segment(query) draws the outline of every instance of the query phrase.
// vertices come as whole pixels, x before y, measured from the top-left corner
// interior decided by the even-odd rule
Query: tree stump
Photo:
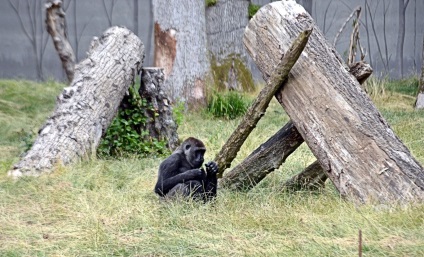
[[[144,116],[147,117],[146,125],[143,129],[149,132],[147,139],[154,138],[160,141],[163,140],[167,141],[167,147],[174,151],[179,145],[179,141],[177,131],[178,127],[174,119],[172,109],[171,102],[163,90],[162,85],[163,87],[164,77],[163,68],[143,68],[142,71],[139,93],[142,98],[147,100],[148,103],[152,105],[152,109],[148,108],[144,110]]]
[[[70,86],[65,88],[57,99],[55,111],[47,120],[44,126],[40,129],[36,140],[32,147],[21,160],[13,168],[8,174],[14,177],[29,175],[35,176],[52,170],[57,163],[65,165],[89,156],[95,152],[102,135],[107,129],[115,115],[122,99],[141,67],[144,57],[144,47],[139,38],[126,28],[112,27],[105,31],[100,39],[93,39],[87,58],[76,65],[74,78]]]
[[[409,151],[394,133],[354,77],[347,72],[346,66],[334,48],[327,41],[308,13],[293,0],[288,0],[271,3],[261,8],[252,19],[246,29],[244,40],[245,46],[263,74],[264,78],[267,79],[279,61],[280,55],[286,51],[295,36],[307,28],[313,27],[313,32],[306,48],[293,68],[286,84],[276,95],[278,100],[283,107],[327,174],[339,191],[341,195],[358,202],[401,202],[422,201],[424,197],[424,172],[422,167],[411,155]]]

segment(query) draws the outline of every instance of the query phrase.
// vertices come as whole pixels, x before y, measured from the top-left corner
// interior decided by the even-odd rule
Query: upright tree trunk
[[[45,5],[46,11],[46,25],[48,33],[51,35],[55,48],[58,53],[62,63],[63,68],[67,76],[69,82],[73,81],[74,73],[75,61],[76,59],[72,48],[68,40],[67,35],[67,28],[65,16],[65,13],[62,7],[62,0],[48,0]]]
[[[65,88],[57,99],[55,111],[47,120],[45,124],[39,131],[38,137],[31,148],[22,159],[9,171],[9,175],[16,177],[27,175],[35,176],[51,170],[57,165],[65,165],[92,155],[96,150],[102,135],[106,130],[115,116],[116,112],[125,93],[133,82],[136,74],[140,69],[144,56],[144,47],[140,39],[127,29],[118,27],[112,27],[105,32],[100,39],[95,38],[92,42],[87,58],[76,65],[74,78],[70,86]]]
[[[206,27],[208,47],[211,57],[211,70],[214,81],[214,85],[221,89],[240,90],[248,91],[254,88],[254,84],[252,76],[249,69],[249,58],[242,42],[242,38],[245,28],[249,21],[248,12],[249,0],[220,0],[214,5],[206,8]]]
[[[407,6],[409,2],[409,0],[398,0],[399,2],[399,9],[398,26],[399,24],[398,31],[397,46],[396,53],[396,57],[398,65],[398,69],[400,77],[402,78],[403,76],[403,51],[405,35],[405,14]]]
[[[417,98],[415,104],[415,109],[424,109],[424,38],[423,36],[423,40],[422,57],[421,70],[421,74],[419,82],[419,88]]]
[[[244,40],[246,47],[266,79],[279,61],[279,56],[286,51],[294,37],[304,29],[313,27],[313,32],[304,51],[291,71],[288,81],[276,96],[329,177],[342,195],[359,202],[388,202],[392,201],[407,202],[424,200],[424,172],[422,167],[411,155],[409,151],[397,137],[373,104],[354,77],[347,72],[345,64],[335,50],[326,40],[305,10],[293,0],[286,0],[272,3],[261,8],[251,21],[246,29]]]
[[[182,100],[191,104],[205,101],[205,80],[210,67],[207,55],[207,46],[205,16],[205,1],[179,0],[180,1],[157,0],[153,0],[153,4],[155,27],[155,35],[154,66],[163,67],[165,75],[165,90],[172,100]]]

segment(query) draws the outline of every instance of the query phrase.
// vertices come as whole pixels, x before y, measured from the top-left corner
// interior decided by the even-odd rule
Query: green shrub
[[[211,95],[208,100],[207,111],[215,117],[219,118],[234,119],[238,117],[243,115],[247,110],[248,106],[248,102],[240,93],[233,91],[225,93],[218,93],[216,92]]]
[[[218,1],[219,0],[205,0],[205,3],[206,7],[210,7],[216,5]]]
[[[250,19],[251,19],[261,7],[261,6],[253,4],[249,4],[248,9],[249,20]]]
[[[154,138],[150,138],[148,131],[141,129],[145,126],[147,119],[143,114],[145,109],[152,109],[145,99],[142,99],[134,86],[131,86],[129,90],[128,106],[124,109],[120,108],[117,115],[108,129],[98,148],[98,154],[100,157],[115,156],[129,154],[140,154],[144,155],[157,153],[162,154],[167,151],[166,142],[164,141],[160,141]]]

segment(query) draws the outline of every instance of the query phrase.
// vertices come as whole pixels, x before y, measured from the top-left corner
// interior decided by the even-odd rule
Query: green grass
[[[245,193],[220,190],[216,202],[205,204],[190,202],[162,202],[153,192],[158,166],[163,157],[142,159],[136,156],[114,160],[93,160],[58,169],[54,173],[36,178],[26,178],[15,181],[6,176],[7,170],[19,158],[22,142],[16,131],[36,131],[53,109],[56,96],[63,86],[52,82],[41,84],[23,81],[4,81],[0,82],[1,159],[0,174],[0,256],[358,256],[358,231],[362,229],[363,245],[363,256],[424,256],[424,205],[396,207],[380,206],[357,206],[341,199],[330,184],[320,193],[299,192],[292,194],[279,192],[280,184],[313,162],[314,158],[306,146],[302,145],[286,162],[280,169],[272,173],[254,189]],[[412,93],[405,93],[393,82],[393,87],[384,82],[384,94],[372,98],[394,130],[420,162],[424,164],[424,113],[414,111],[412,105],[415,100]],[[179,127],[180,138],[192,136],[202,139],[208,147],[206,160],[212,159],[238,124],[240,118],[233,120],[210,119],[204,112],[188,113]],[[238,163],[289,120],[276,101],[272,100],[270,108],[241,149],[234,163]],[[15,149],[4,154],[4,149]]]

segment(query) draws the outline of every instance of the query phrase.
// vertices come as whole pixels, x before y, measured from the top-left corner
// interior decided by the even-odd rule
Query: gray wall
[[[44,0],[1,0],[0,5],[0,78],[17,78],[38,79],[36,61],[38,56],[38,62],[43,69],[43,78],[65,79],[58,56],[50,39],[44,29]],[[112,13],[111,25],[123,25],[132,30],[136,27],[134,21],[134,0],[65,0],[69,37],[74,50],[78,49],[78,60],[83,59],[93,36],[99,36],[110,25],[107,13],[110,13],[111,4],[115,3]],[[392,0],[368,0],[373,15],[376,35],[374,35],[370,20],[368,15],[368,38],[365,27],[365,17],[364,8],[362,9],[361,42],[367,53],[367,61],[371,61],[377,74],[385,74],[389,72],[394,77],[397,72],[395,56],[398,22],[398,1]],[[406,13],[406,31],[404,51],[404,69],[407,74],[415,74],[421,66],[421,56],[424,22],[422,15],[424,11],[424,0],[410,0]],[[359,5],[364,6],[365,0],[313,0],[312,16],[323,31],[325,22],[325,34],[331,43],[338,30],[354,8]],[[150,0],[138,0],[138,29],[135,33],[140,36],[146,47],[145,67],[152,65],[152,13]],[[9,1],[16,5],[21,2],[20,15],[23,24],[32,38],[31,25],[35,26],[36,42],[35,51],[32,44],[20,24],[19,16],[15,13]],[[345,55],[348,48],[350,32],[352,28],[350,23],[340,38],[337,48],[341,55]],[[35,9],[37,14],[29,16],[25,6],[29,1]],[[386,30],[383,34],[383,3],[387,6],[386,21]],[[267,4],[270,0],[253,0],[254,3]],[[389,67],[385,70],[383,62],[389,59]],[[36,17],[36,22],[32,22],[31,17]],[[378,48],[377,40],[380,46],[381,56]],[[105,11],[104,4],[105,2],[108,12]],[[78,37],[78,48],[75,41]],[[387,46],[387,56],[385,52],[385,46]]]

